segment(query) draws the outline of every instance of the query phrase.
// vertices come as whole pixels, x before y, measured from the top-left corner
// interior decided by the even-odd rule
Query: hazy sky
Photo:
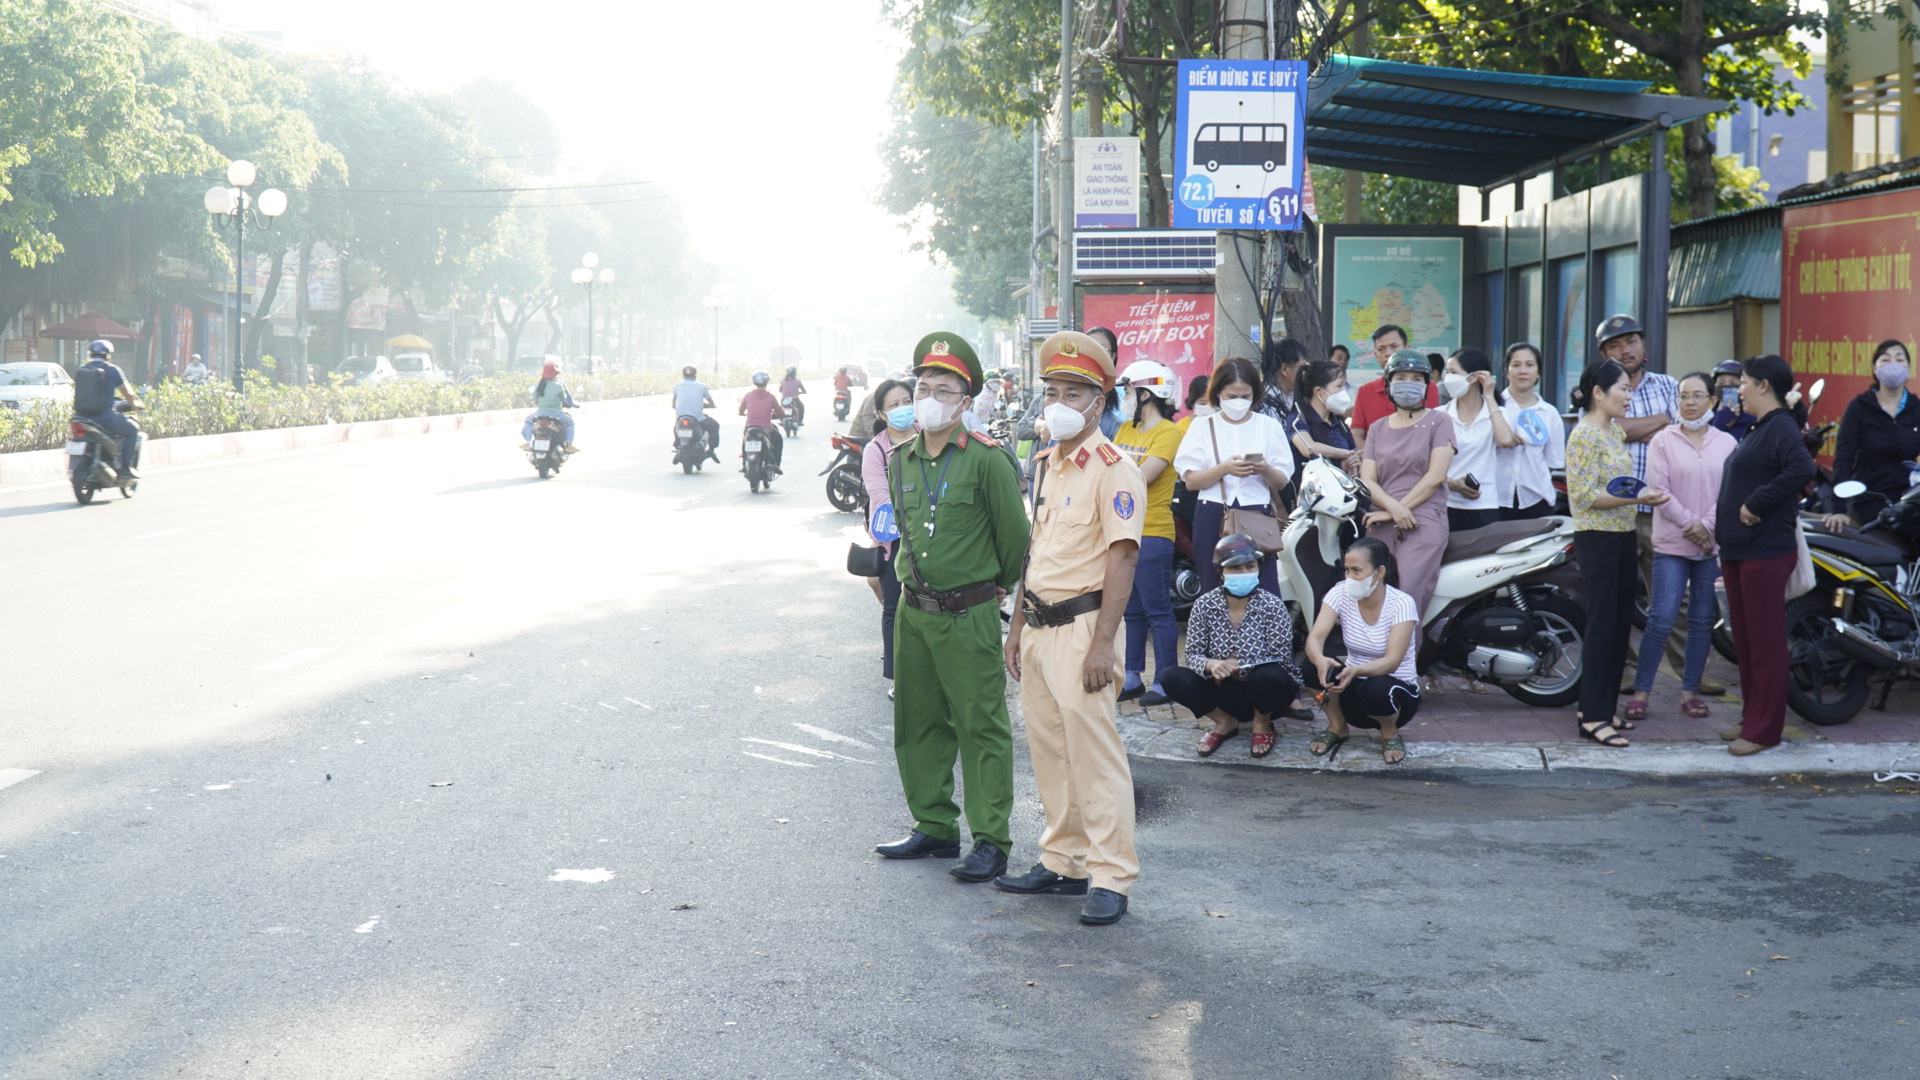
[[[430,3],[406,0],[220,0],[220,19],[236,29],[285,31],[294,42],[346,45],[410,86],[444,91],[480,75],[508,79],[551,112],[564,131],[568,162],[586,168],[623,165],[670,187],[687,209],[697,244],[708,257],[727,267],[749,267],[764,286],[800,311],[840,308],[850,295],[881,303],[897,281],[926,272],[925,255],[906,253],[907,237],[871,200],[882,173],[875,147],[889,125],[889,93],[900,46],[878,11],[880,0],[682,0]]]

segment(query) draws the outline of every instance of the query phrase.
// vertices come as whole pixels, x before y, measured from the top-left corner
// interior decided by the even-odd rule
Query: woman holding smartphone
[[[1206,399],[1218,412],[1196,417],[1183,439],[1173,465],[1189,491],[1197,494],[1192,533],[1193,551],[1210,553],[1219,540],[1228,508],[1267,514],[1280,491],[1288,486],[1293,452],[1279,421],[1253,410],[1262,393],[1260,372],[1252,360],[1232,357],[1220,362],[1209,383]],[[1275,558],[1268,554],[1259,564],[1260,587],[1278,596],[1279,590]],[[1196,561],[1203,593],[1221,586],[1221,575],[1210,559]]]
[[[1448,526],[1451,533],[1480,528],[1499,522],[1498,452],[1518,446],[1520,441],[1502,411],[1494,403],[1495,385],[1491,360],[1483,351],[1470,347],[1457,350],[1447,362],[1442,380],[1449,400],[1442,410],[1452,421],[1457,449],[1448,471]]]

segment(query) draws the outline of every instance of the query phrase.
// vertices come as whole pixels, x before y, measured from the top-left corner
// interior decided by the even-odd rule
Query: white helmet
[[[1127,366],[1120,376],[1119,384],[1133,388],[1149,390],[1166,403],[1173,400],[1178,380],[1174,372],[1164,364],[1150,360],[1137,360]]]

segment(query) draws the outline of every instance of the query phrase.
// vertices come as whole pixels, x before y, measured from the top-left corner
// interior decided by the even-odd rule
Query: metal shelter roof
[[[1718,101],[1642,93],[1650,83],[1624,80],[1572,78],[1446,68],[1336,55],[1310,81],[1306,139],[1309,158],[1319,164],[1487,188],[1516,181],[1728,107]]]

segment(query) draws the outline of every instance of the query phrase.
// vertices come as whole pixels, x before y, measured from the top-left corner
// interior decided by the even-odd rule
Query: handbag
[[[884,547],[868,546],[856,542],[850,544],[846,562],[847,573],[857,577],[872,578],[881,576],[882,572]]]
[[[1797,548],[1795,565],[1786,582],[1785,591],[1785,599],[1790,601],[1810,591],[1815,585],[1815,574],[1810,551],[1803,524],[1796,520],[1796,542]]]
[[[1269,513],[1263,514],[1257,509],[1225,506],[1221,528],[1223,536],[1238,533],[1246,534],[1266,555],[1273,555],[1283,548],[1283,517],[1270,492]],[[1224,464],[1218,443],[1214,417],[1207,417],[1216,464]],[[1218,486],[1225,503],[1224,477]]]

